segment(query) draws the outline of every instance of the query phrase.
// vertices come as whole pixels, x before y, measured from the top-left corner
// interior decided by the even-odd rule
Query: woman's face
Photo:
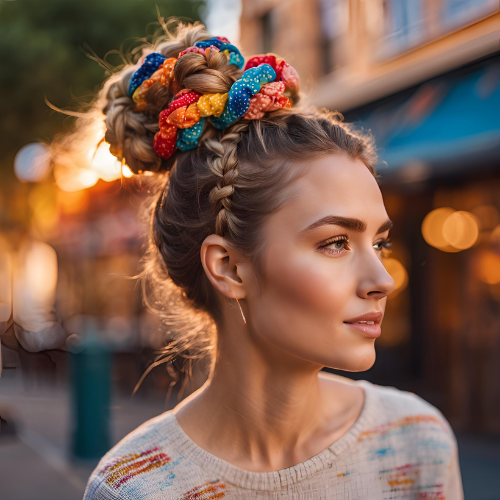
[[[268,218],[264,228],[264,237],[267,244],[263,256],[264,281],[260,285],[260,292],[255,285],[248,292],[246,301],[252,329],[264,340],[298,358],[324,366],[349,371],[362,371],[370,368],[375,360],[374,342],[380,333],[380,325],[385,308],[387,295],[394,290],[394,281],[385,269],[382,260],[383,243],[388,237],[389,221],[378,184],[366,166],[359,160],[353,161],[342,155],[331,155],[312,162],[305,175],[296,180],[291,187],[298,190],[298,196]],[[364,319],[356,317],[375,312],[374,318],[364,318],[375,322],[375,325],[360,324],[356,327],[346,323]]]

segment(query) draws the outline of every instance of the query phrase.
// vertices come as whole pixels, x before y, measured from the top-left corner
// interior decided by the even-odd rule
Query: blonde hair
[[[94,110],[99,110],[106,126],[105,138],[113,150],[122,152],[124,159],[133,172],[156,171],[153,181],[159,188],[147,212],[150,226],[148,248],[143,260],[142,283],[145,304],[163,318],[170,340],[152,366],[170,361],[177,371],[190,373],[192,359],[205,358],[210,364],[216,341],[216,327],[223,321],[222,308],[215,291],[205,275],[200,258],[200,248],[205,238],[214,233],[224,236],[232,247],[250,258],[257,276],[264,277],[260,262],[267,243],[260,236],[266,218],[290,200],[294,193],[287,187],[306,170],[295,163],[332,154],[340,154],[362,161],[375,177],[376,154],[372,138],[356,131],[342,121],[342,114],[302,107],[296,97],[294,107],[271,112],[259,120],[242,120],[224,130],[217,130],[207,123],[197,149],[176,154],[167,161],[156,155],[153,149],[153,138],[158,129],[158,113],[168,106],[173,95],[158,82],[151,87],[147,95],[147,109],[141,113],[133,112],[134,103],[128,93],[129,81],[137,66],[124,68],[105,83],[98,97]],[[226,93],[243,72],[229,63],[221,52],[205,56],[189,52],[176,63],[174,73],[179,86],[203,93]],[[155,50],[168,57],[177,57],[178,53],[199,41],[212,38],[201,24],[181,25],[168,40],[157,45]]]

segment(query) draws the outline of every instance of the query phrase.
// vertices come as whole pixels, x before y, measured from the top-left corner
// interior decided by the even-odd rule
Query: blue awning
[[[403,94],[373,105],[372,110],[355,112],[347,115],[347,119],[373,133],[383,167],[379,170],[382,175],[390,174],[415,164],[428,166],[430,170],[454,170],[454,167],[467,165],[473,168],[479,162],[500,160],[500,61],[497,57],[489,60],[489,64],[482,64],[479,69],[465,71],[460,75],[444,75]]]

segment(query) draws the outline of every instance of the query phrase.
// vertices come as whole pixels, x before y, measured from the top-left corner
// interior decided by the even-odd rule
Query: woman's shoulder
[[[204,476],[203,471],[176,449],[176,428],[173,422],[174,415],[171,409],[145,422],[127,435],[107,452],[99,462],[89,478],[83,500],[120,500],[141,498],[145,499],[154,498],[158,491],[162,491],[162,498],[176,498],[193,484],[203,480]]]
[[[416,394],[391,387],[379,386],[366,381],[359,381],[365,390],[367,406],[367,419],[358,437],[358,442],[369,461],[377,461],[382,475],[391,484],[403,480],[420,487],[433,484],[435,489],[433,498],[444,498],[463,499],[463,494],[459,464],[457,441],[451,426],[440,410]]]
[[[389,386],[379,385],[363,380],[357,383],[362,385],[367,393],[368,397],[372,397],[373,402],[378,408],[379,414],[382,419],[392,420],[395,417],[416,417],[421,416],[423,420],[438,421],[449,427],[448,423],[441,411],[423,398],[412,392]]]
[[[441,412],[441,411],[421,397],[411,392],[403,390],[390,386],[384,386],[373,383],[366,380],[354,380],[341,376],[323,371],[319,374],[322,378],[346,385],[362,387],[364,389],[366,400],[365,408],[371,410],[371,413],[376,413],[378,422],[382,423],[386,421],[391,421],[395,418],[402,418],[416,416],[429,417],[430,420],[441,420],[445,425],[450,426]]]
[[[456,438],[449,423],[440,410],[421,397],[411,392],[388,386],[381,386],[365,380],[353,380],[327,372],[321,372],[321,377],[329,380],[334,383],[364,388],[365,399],[362,411],[352,430],[355,435],[359,434],[359,441],[370,442],[396,440],[408,445],[420,439],[422,443],[436,444],[439,440],[442,449],[448,448],[451,452],[456,446]]]
[[[456,447],[456,439],[453,431],[448,421],[440,410],[421,397],[411,392],[398,389],[394,387],[376,385],[367,381],[357,382],[364,387],[367,400],[370,404],[370,416],[369,423],[360,436],[360,440],[382,439],[387,440],[392,437],[395,439],[429,444],[429,448],[453,451]]]

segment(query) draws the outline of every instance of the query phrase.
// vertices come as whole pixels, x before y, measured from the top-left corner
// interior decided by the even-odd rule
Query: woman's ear
[[[202,244],[200,252],[201,261],[206,275],[214,287],[225,296],[229,298],[240,299],[245,298],[245,285],[238,272],[238,267],[244,265],[240,253],[230,248],[226,240],[222,237],[213,233],[207,237]]]

